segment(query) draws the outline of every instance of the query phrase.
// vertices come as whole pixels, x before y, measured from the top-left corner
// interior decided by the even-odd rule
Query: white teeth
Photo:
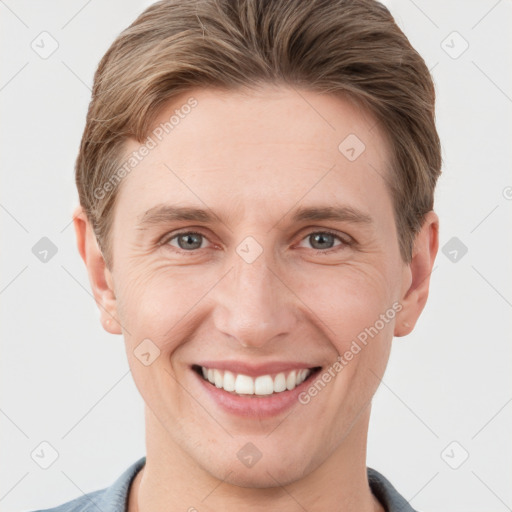
[[[219,388],[223,387],[223,376],[221,372],[219,370],[215,369],[214,372],[214,382],[215,386]]]
[[[288,390],[293,390],[296,386],[296,373],[294,369],[288,376],[286,380],[286,386]]]
[[[272,377],[268,375],[260,376],[255,379],[254,393],[258,395],[268,395],[274,393],[274,385]]]
[[[249,376],[238,374],[235,381],[235,389],[236,393],[241,394],[254,394],[254,380]]]
[[[232,392],[242,395],[255,395],[264,396],[282,392],[288,390],[292,390],[306,379],[311,373],[310,369],[291,370],[288,374],[282,372],[277,374],[273,379],[271,375],[263,375],[255,378],[242,374],[235,374],[229,371],[224,371],[216,369],[201,367],[203,377],[218,388],[223,388],[225,391]]]
[[[223,386],[224,390],[232,392],[235,391],[235,376],[232,372],[228,371],[224,371],[224,377]]]
[[[303,369],[299,371],[297,377],[297,385],[298,385],[303,382],[306,378],[308,374],[308,370],[304,369]]]
[[[275,377],[274,382],[274,392],[281,392],[286,390],[286,378],[284,373],[280,373]]]

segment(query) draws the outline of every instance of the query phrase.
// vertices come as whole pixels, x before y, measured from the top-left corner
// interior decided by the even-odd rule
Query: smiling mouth
[[[304,369],[299,369],[273,374],[266,374],[255,377],[229,371],[203,367],[198,365],[193,365],[192,368],[203,380],[218,388],[235,395],[252,395],[258,397],[273,395],[293,390],[305,381],[310,379],[321,370],[320,366]]]

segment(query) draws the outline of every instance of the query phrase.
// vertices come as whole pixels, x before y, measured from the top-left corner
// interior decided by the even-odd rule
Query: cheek
[[[377,327],[385,336],[392,328],[394,315],[393,298],[396,294],[385,268],[381,268],[371,265],[346,264],[337,268],[330,269],[321,276],[317,273],[304,281],[304,290],[308,290],[306,303],[313,310],[324,326],[327,334],[339,352],[347,350],[350,343],[368,328],[373,327],[377,322]],[[384,325],[381,316],[387,314]]]
[[[167,265],[156,266],[150,264],[140,268],[134,267],[122,277],[123,284],[118,299],[118,309],[121,321],[126,329],[125,337],[128,344],[133,347],[139,343],[145,338],[149,338],[158,348],[161,352],[169,353],[175,348],[174,344],[185,335],[183,331],[186,327],[188,314],[211,286],[205,280],[198,277],[188,268],[171,267]]]
[[[187,314],[199,299],[201,295],[179,269],[160,269],[145,264],[143,268],[132,268],[123,275],[123,285],[119,293],[120,319],[124,328],[125,350],[134,381],[147,406],[154,412],[170,407],[176,397],[180,397],[180,386],[173,371],[169,366],[170,357],[189,336],[187,322],[189,318]]]

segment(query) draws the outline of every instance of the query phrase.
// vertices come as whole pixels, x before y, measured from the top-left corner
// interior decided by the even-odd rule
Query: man
[[[366,466],[366,444],[372,398],[386,367],[393,337],[410,334],[427,300],[430,275],[438,247],[438,219],[433,210],[433,193],[441,166],[440,146],[434,120],[435,91],[427,68],[384,6],[371,0],[241,0],[161,1],[151,6],[117,38],[100,63],[75,171],[81,204],[74,213],[78,247],[86,266],[105,330],[123,335],[132,376],[145,402],[147,455],[132,465],[110,486],[51,510],[57,511],[252,510],[413,511],[384,475]]]

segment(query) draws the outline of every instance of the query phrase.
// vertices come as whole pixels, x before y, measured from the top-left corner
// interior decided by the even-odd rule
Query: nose
[[[235,253],[233,259],[233,268],[217,288],[216,305],[213,317],[215,327],[225,335],[236,340],[242,347],[263,348],[279,336],[284,336],[292,332],[297,321],[293,305],[294,296],[271,260],[271,256],[265,256],[272,251],[264,251],[257,259],[249,263]]]

